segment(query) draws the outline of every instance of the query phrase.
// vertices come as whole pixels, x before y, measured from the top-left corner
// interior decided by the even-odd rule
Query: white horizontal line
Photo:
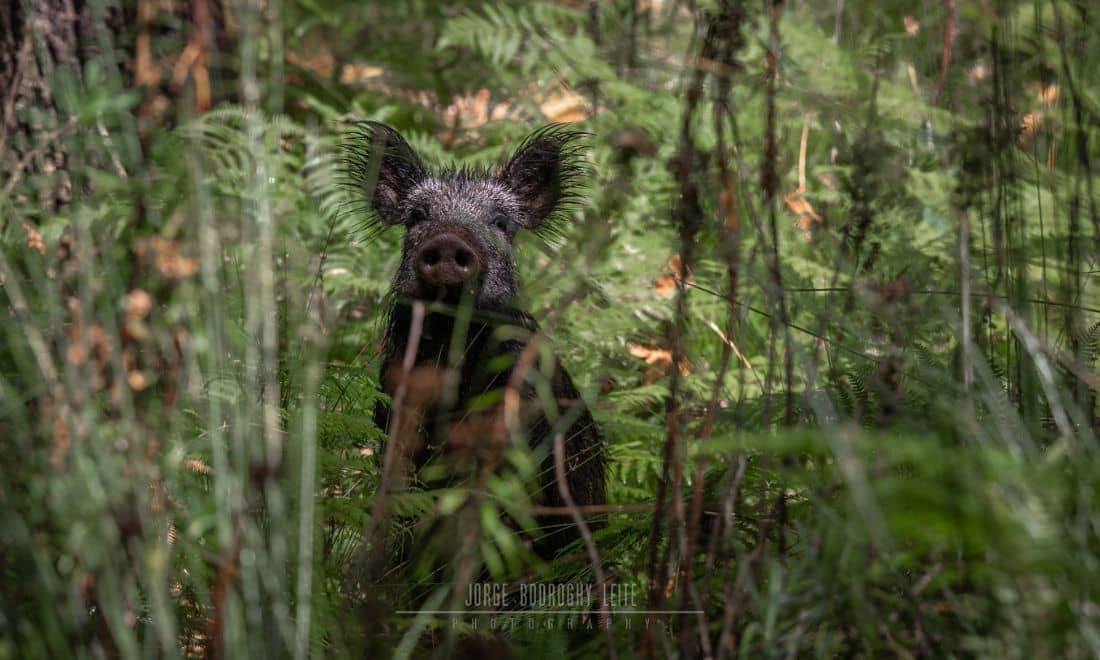
[[[396,610],[395,614],[479,614],[512,615],[555,614],[601,614],[601,610],[518,610],[514,611],[478,610]],[[609,614],[702,614],[702,610],[609,610]]]

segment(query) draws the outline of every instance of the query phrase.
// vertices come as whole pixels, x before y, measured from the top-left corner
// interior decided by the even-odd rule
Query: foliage
[[[446,3],[294,0],[263,5],[225,3],[233,30],[214,109],[194,113],[195,73],[180,87],[178,120],[144,124],[149,90],[130,83],[125,58],[90,56],[82,71],[59,67],[42,148],[63,151],[71,200],[54,208],[41,203],[59,173],[7,162],[0,192],[0,291],[9,316],[0,323],[0,567],[0,657],[225,655],[229,657],[421,655],[503,635],[515,655],[727,656],[868,655],[1096,656],[1100,651],[1100,468],[1097,451],[1100,333],[1097,105],[1097,13],[1070,1],[928,4],[918,16],[900,3],[605,2]],[[609,460],[609,523],[594,536],[606,574],[637,591],[636,609],[699,613],[615,614],[609,636],[563,609],[495,636],[491,616],[447,616],[462,569],[491,583],[593,583],[585,547],[544,563],[521,544],[505,520],[532,527],[530,502],[518,475],[530,478],[539,458],[517,446],[489,484],[399,491],[377,507],[387,430],[375,427],[381,323],[401,241],[400,230],[368,231],[361,201],[342,181],[341,145],[363,118],[389,122],[429,161],[489,166],[541,123],[576,120],[588,133],[586,190],[561,238],[521,237],[517,256],[526,306],[539,320],[605,433]],[[157,46],[178,56],[195,26],[163,15]],[[106,52],[128,52],[144,27],[126,25]],[[400,562],[414,544],[426,561]]]

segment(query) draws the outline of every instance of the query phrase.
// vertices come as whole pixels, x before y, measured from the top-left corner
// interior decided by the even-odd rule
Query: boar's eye
[[[427,214],[423,208],[415,207],[408,212],[407,226],[411,227],[427,220]]]
[[[491,224],[504,233],[508,233],[510,223],[507,215],[502,212],[497,212],[492,217]]]

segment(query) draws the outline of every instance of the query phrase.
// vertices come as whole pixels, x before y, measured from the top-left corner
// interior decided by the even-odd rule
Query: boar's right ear
[[[410,191],[427,176],[427,170],[412,148],[396,130],[384,124],[372,120],[356,124],[345,142],[345,163],[348,182],[374,212],[379,220],[387,225],[403,223],[403,205]]]

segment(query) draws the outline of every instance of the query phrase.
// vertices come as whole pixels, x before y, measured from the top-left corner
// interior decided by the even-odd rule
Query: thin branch
[[[402,424],[403,404],[408,388],[409,376],[415,363],[422,333],[425,314],[425,305],[421,302],[413,302],[409,339],[403,359],[401,376],[395,389],[381,476],[377,493],[372,504],[371,517],[363,536],[365,542],[369,547],[382,521],[386,516],[385,503],[394,473],[397,471],[399,445],[403,444],[398,436]]]
[[[930,104],[935,107],[945,84],[952,55],[956,29],[956,11],[955,0],[944,0],[945,7],[947,15],[944,30],[943,45],[941,59],[940,76],[932,95]]]
[[[611,627],[611,622],[606,590],[607,580],[603,570],[600,556],[588,525],[578,508],[569,489],[565,474],[564,433],[556,433],[553,446],[555,475],[559,493],[576,525],[585,545],[596,582],[599,586],[601,626],[604,632],[607,644],[609,658],[616,660],[617,654]]]

